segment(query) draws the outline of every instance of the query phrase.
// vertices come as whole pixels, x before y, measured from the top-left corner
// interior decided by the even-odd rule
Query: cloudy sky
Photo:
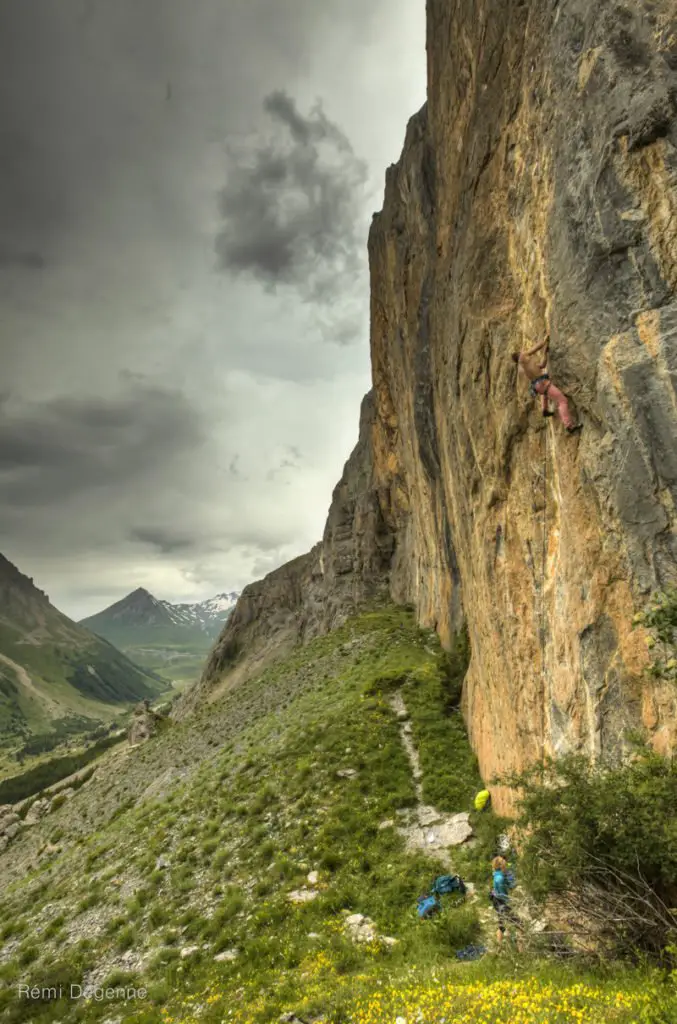
[[[82,618],[141,585],[167,600],[197,600],[242,586],[311,546],[321,535],[331,492],[357,436],[359,401],[369,385],[366,237],[371,214],[381,206],[385,167],[399,157],[407,119],[425,100],[424,1],[409,0],[0,0],[0,535],[0,549],[70,616]]]

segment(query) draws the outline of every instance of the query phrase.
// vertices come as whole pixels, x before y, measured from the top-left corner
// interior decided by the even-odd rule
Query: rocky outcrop
[[[163,716],[159,714],[150,707],[149,701],[145,700],[134,707],[128,730],[128,740],[131,745],[135,745],[148,740],[154,736],[157,731],[159,725],[163,720]]]
[[[337,489],[323,541],[311,554],[246,590],[210,661],[201,692],[222,676],[238,643],[270,644],[276,633],[294,643],[331,626],[386,581],[395,600],[414,604],[423,625],[436,627],[445,643],[465,620],[473,652],[463,696],[463,713],[486,780],[554,751],[583,750],[592,756],[622,750],[626,728],[643,726],[659,751],[676,747],[675,691],[647,677],[644,638],[630,623],[653,589],[677,581],[677,23],[671,1],[559,0],[541,4],[513,0],[428,0],[428,102],[409,123],[401,161],[387,172],[384,205],[370,232],[372,392],[363,411],[360,441]],[[551,331],[550,374],[571,398],[584,432],[571,438],[555,420],[545,420],[517,378],[510,353],[540,340]],[[510,809],[507,792],[493,789],[498,811]]]

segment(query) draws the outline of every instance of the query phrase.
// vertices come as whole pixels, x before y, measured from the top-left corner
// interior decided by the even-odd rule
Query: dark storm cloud
[[[130,539],[147,545],[163,554],[171,554],[192,549],[195,543],[193,539],[183,534],[176,533],[161,527],[137,527],[130,532]]]
[[[203,438],[202,427],[197,413],[181,393],[136,385],[123,397],[114,400],[63,398],[36,406],[25,406],[13,413],[6,398],[0,405],[0,494],[7,505],[31,507],[41,506],[98,488],[123,486],[137,480],[182,452],[199,446]]]
[[[345,133],[326,116],[318,103],[305,118],[287,93],[276,90],[265,99],[264,108],[277,128],[274,139],[262,140],[232,156],[226,183],[219,197],[224,224],[216,239],[216,248],[221,268],[235,275],[251,275],[273,291],[279,285],[293,286],[306,300],[329,301],[349,280],[353,280],[362,268],[364,240],[360,231],[365,186],[368,178],[367,164],[356,156]]]

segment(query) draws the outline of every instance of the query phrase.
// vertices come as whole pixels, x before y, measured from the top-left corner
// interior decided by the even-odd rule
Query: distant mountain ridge
[[[175,633],[177,640],[183,634],[186,639],[204,637],[206,647],[217,636],[236,604],[239,594],[235,592],[223,593],[201,602],[175,604],[157,598],[144,588],[138,588],[125,597],[98,613],[81,620],[81,624],[113,642],[121,637],[129,641],[132,633],[137,633],[135,640],[139,640],[141,634],[161,630]]]
[[[166,688],[157,676],[135,664],[109,642],[68,618],[51,604],[47,595],[5,557],[0,554],[0,737],[5,741],[51,731],[53,724],[58,721],[70,729],[78,720],[88,727],[115,717],[120,706],[147,698],[151,700]]]
[[[216,637],[232,612],[240,595],[236,592],[220,593],[212,598],[196,603],[171,604],[167,602],[160,602],[166,607],[170,614],[175,617],[175,621],[181,620],[189,624],[197,624],[211,637]]]
[[[201,674],[204,662],[240,596],[235,592],[225,592],[201,602],[175,604],[157,598],[144,588],[138,588],[97,614],[81,620],[81,624],[125,652],[131,660],[161,674],[174,684],[192,682]]]

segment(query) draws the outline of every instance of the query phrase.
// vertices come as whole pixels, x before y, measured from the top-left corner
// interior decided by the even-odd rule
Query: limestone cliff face
[[[386,582],[395,600],[415,604],[422,624],[436,626],[445,642],[465,619],[473,649],[462,706],[485,779],[549,752],[620,750],[625,727],[644,725],[661,751],[676,747],[677,712],[673,691],[645,679],[646,647],[630,620],[652,590],[677,578],[677,13],[673,0],[624,1],[428,0],[428,103],[410,122],[401,161],[387,172],[385,201],[370,230],[372,393],[364,407],[360,442],[335,493],[324,540],[310,555],[245,592],[213,655],[205,680],[220,674],[219,646],[277,626],[268,596],[287,578],[283,631],[297,640],[327,628]],[[571,399],[584,431],[570,438],[555,419],[544,420],[517,375],[509,353],[540,340],[551,330],[550,374]],[[498,809],[507,809],[507,793],[494,792]]]

